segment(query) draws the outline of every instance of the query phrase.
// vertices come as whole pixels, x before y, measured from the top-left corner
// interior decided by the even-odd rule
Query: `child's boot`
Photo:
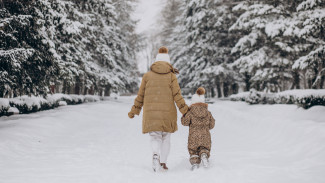
[[[162,169],[162,170],[167,171],[168,170],[168,166],[167,168],[166,163],[160,163],[160,165]]]
[[[191,170],[194,171],[194,170],[199,168],[199,164],[192,164]]]
[[[209,168],[209,164],[208,155],[206,153],[202,153],[201,156],[201,161],[203,165],[203,167],[207,168],[208,166]]]
[[[154,172],[157,172],[158,171],[160,167],[160,163],[159,156],[156,154],[154,154],[153,157],[152,165]]]
[[[190,162],[192,166],[191,169],[192,171],[199,168],[200,158],[198,155],[191,155],[190,158]]]

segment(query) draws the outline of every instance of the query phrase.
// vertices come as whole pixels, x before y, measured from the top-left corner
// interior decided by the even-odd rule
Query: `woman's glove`
[[[129,118],[132,118],[130,119],[134,118],[134,115],[136,115],[132,112],[129,112],[128,114]]]

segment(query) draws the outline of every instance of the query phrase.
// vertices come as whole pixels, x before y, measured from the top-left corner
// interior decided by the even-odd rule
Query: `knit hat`
[[[204,98],[205,90],[203,87],[199,87],[196,92],[197,93],[193,95],[191,100],[191,104],[200,103],[204,103],[205,101],[205,96]]]
[[[166,47],[162,46],[163,47],[160,47],[157,55],[155,60],[156,62],[159,61],[164,61],[170,63],[170,58],[168,53],[168,49]]]

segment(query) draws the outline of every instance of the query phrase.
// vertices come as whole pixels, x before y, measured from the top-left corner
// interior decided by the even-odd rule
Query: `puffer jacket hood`
[[[190,110],[195,117],[201,118],[208,117],[208,105],[204,103],[195,103],[197,104],[192,104],[190,108]]]
[[[159,74],[166,74],[171,72],[175,74],[178,74],[179,73],[177,69],[173,68],[173,67],[170,63],[163,61],[158,61],[154,63],[153,63],[151,67],[150,66],[151,71],[152,71]]]

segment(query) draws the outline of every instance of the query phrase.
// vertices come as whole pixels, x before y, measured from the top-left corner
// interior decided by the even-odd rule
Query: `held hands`
[[[190,108],[188,108],[188,110],[181,116],[183,117],[187,116],[186,115],[190,110]]]
[[[135,114],[133,112],[129,112],[128,114],[129,118],[132,118],[130,119],[134,118]]]

